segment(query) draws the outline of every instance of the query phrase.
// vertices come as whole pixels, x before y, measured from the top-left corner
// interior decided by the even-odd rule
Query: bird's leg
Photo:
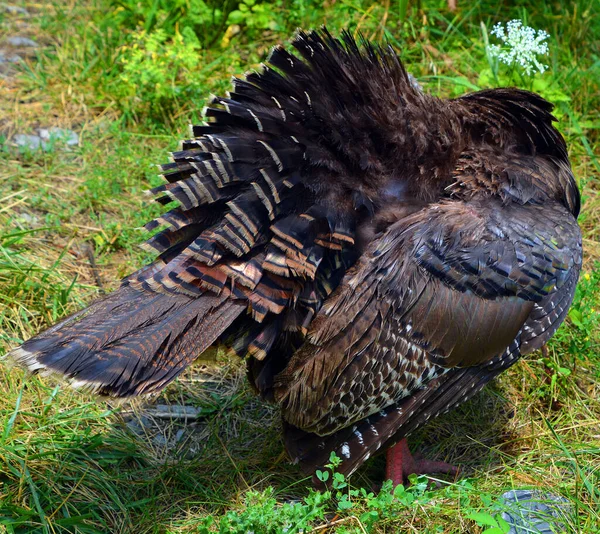
[[[415,472],[416,468],[416,463],[408,448],[406,437],[399,442],[388,449],[386,456],[386,479],[391,480],[394,486],[396,486],[404,483],[411,472]]]
[[[386,479],[392,480],[394,486],[406,483],[410,474],[449,474],[455,476],[458,472],[458,468],[450,464],[439,461],[432,461],[420,458],[414,458],[409,449],[406,438],[405,438],[387,450]]]

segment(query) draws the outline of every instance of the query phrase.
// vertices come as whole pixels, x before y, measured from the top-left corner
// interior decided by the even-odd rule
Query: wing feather
[[[503,354],[508,346],[522,335],[528,349],[533,342],[527,328],[529,318],[556,310],[548,321],[556,325],[572,296],[573,280],[577,278],[581,262],[580,234],[575,220],[562,205],[506,206],[488,199],[485,203],[440,202],[398,221],[372,245],[317,317],[308,333],[309,343],[293,357],[285,371],[278,376],[276,398],[281,403],[286,421],[298,428],[321,435],[330,434],[414,394],[432,380],[455,368],[483,366]],[[376,388],[364,387],[374,382],[380,385]]]

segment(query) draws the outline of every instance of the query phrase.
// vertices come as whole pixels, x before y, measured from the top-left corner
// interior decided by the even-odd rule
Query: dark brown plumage
[[[236,80],[229,98],[215,97],[206,111],[207,125],[197,127],[163,170],[167,183],[152,190],[164,205],[176,200],[177,206],[146,226],[149,230],[165,227],[146,243],[159,253],[158,260],[125,279],[120,290],[25,343],[13,355],[32,370],[58,373],[105,395],[126,396],[159,391],[214,342],[225,343],[247,359],[249,379],[260,395],[281,405],[287,450],[309,473],[326,463],[332,449],[343,459],[340,470],[348,475],[376,452],[388,448],[428,420],[464,402],[522,355],[541,347],[562,323],[572,300],[581,265],[581,235],[576,221],[580,201],[562,137],[552,125],[551,105],[537,95],[516,89],[486,90],[449,101],[428,96],[413,86],[393,50],[355,42],[348,33],[338,40],[323,32],[299,33],[293,44],[299,56],[276,47],[265,70]]]

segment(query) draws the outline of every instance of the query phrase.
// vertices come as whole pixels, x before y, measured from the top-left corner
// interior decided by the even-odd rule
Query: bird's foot
[[[420,475],[437,474],[446,474],[455,476],[459,473],[459,468],[446,462],[427,460],[417,455],[413,456],[408,447],[406,439],[402,439],[399,443],[388,449],[387,454],[386,479],[392,480],[394,486],[407,483],[409,475],[414,474]]]

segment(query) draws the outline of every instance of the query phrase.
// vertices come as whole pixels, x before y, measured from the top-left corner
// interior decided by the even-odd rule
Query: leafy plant
[[[507,29],[500,23],[496,24],[490,33],[499,37],[503,41],[501,45],[490,43],[490,36],[485,25],[481,23],[482,34],[488,67],[481,71],[478,80],[479,85],[483,87],[492,86],[510,86],[527,85],[530,89],[536,73],[544,73],[548,67],[539,61],[537,55],[548,53],[548,45],[544,41],[549,35],[544,31],[539,29],[541,42],[537,44],[536,31],[529,27],[523,26],[521,20],[512,20],[507,25]]]
[[[134,30],[150,33],[156,30],[162,30],[171,37],[186,30],[190,30],[203,48],[210,48],[223,39],[228,42],[231,35],[241,28],[248,30],[249,37],[256,37],[259,31],[279,29],[278,21],[283,20],[280,0],[272,2],[252,0],[177,0],[173,1],[163,0],[154,0],[150,2],[140,2],[136,0],[111,0],[115,8],[112,16],[117,24]]]
[[[260,492],[252,490],[246,493],[242,511],[229,511],[217,521],[214,517],[207,517],[199,527],[198,532],[204,534],[211,532],[234,534],[245,534],[249,532],[259,532],[267,534],[284,532],[288,534],[304,532],[314,527],[317,520],[323,522],[325,518],[333,513],[340,518],[336,523],[353,522],[359,525],[359,532],[372,532],[377,522],[393,517],[400,509],[422,506],[431,502],[434,493],[428,490],[428,480],[424,477],[414,477],[410,486],[406,488],[400,484],[394,488],[391,481],[385,482],[378,494],[363,489],[352,488],[345,479],[344,475],[335,471],[342,461],[332,452],[325,470],[315,473],[320,481],[329,485],[329,489],[322,491],[310,489],[308,495],[301,500],[291,503],[278,504],[272,487]]]
[[[231,12],[228,17],[228,23],[243,25],[252,30],[274,30],[278,29],[277,19],[274,16],[274,9],[275,5],[264,3],[257,3],[256,0],[242,0],[236,9]]]
[[[502,23],[496,24],[490,33],[499,40],[501,44],[491,44],[485,24],[481,25],[488,67],[481,70],[478,80],[478,85],[482,87],[503,86],[519,86],[538,93],[555,104],[570,102],[569,96],[560,89],[553,76],[543,76],[549,69],[548,65],[543,63],[539,56],[546,56],[549,52],[549,47],[546,41],[550,36],[546,31],[535,29],[526,25],[520,20],[515,19],[508,22],[505,27]],[[561,108],[557,108],[555,114],[559,119],[562,114]]]
[[[510,529],[510,524],[503,519],[499,514],[495,515],[485,512],[473,512],[467,515],[468,518],[473,520],[481,527],[486,528],[482,532],[482,534],[507,534]]]
[[[115,7],[113,16],[117,25],[139,31],[150,33],[156,30],[162,30],[167,35],[172,37],[188,28],[193,32],[202,47],[207,48],[213,45],[220,37],[225,28],[228,15],[237,5],[236,0],[226,0],[222,2],[215,0],[177,0],[173,1],[165,0],[154,0],[150,2],[140,2],[136,0],[110,0]]]
[[[202,56],[200,50],[200,44],[191,30],[185,29],[171,38],[165,30],[159,29],[150,32],[142,31],[135,34],[131,43],[123,47],[120,60],[122,71],[118,78],[115,88],[118,104],[127,117],[137,119],[144,115],[170,123],[176,111],[192,102],[199,102],[207,95],[204,83],[205,73],[202,67]]]
[[[548,67],[537,58],[541,55],[547,55],[549,50],[548,45],[545,41],[549,38],[549,34],[543,30],[536,30],[523,24],[521,20],[514,19],[507,23],[505,27],[501,22],[495,25],[491,33],[501,41],[500,45],[489,45],[488,50],[491,57],[513,68],[518,65],[528,76],[535,72],[544,73]]]

